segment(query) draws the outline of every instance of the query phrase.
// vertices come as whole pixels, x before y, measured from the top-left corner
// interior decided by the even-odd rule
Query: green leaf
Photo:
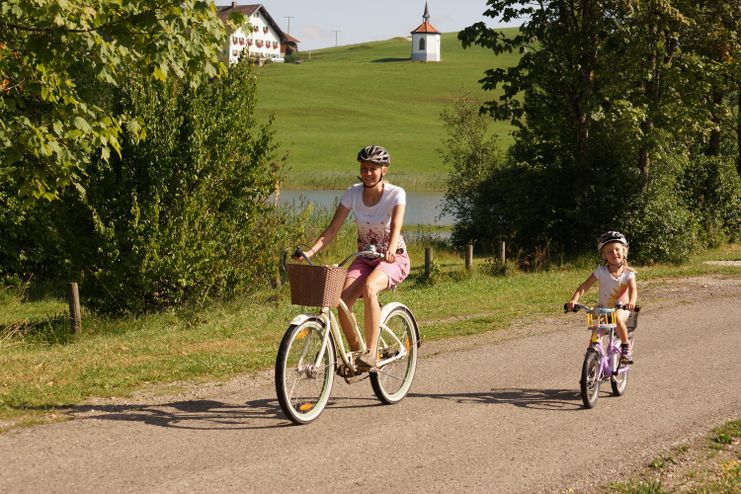
[[[92,133],[92,129],[86,120],[80,116],[76,116],[74,120],[75,129],[76,128],[86,134]]]

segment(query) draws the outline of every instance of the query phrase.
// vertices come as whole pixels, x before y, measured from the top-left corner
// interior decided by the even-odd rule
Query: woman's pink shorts
[[[381,259],[369,259],[361,256],[356,258],[351,265],[348,270],[347,278],[351,278],[356,279],[362,282],[375,270],[379,270],[385,273],[388,277],[389,282],[387,288],[390,288],[399,284],[408,276],[410,268],[410,262],[408,254],[406,252],[396,255],[395,262],[391,263],[386,262]]]

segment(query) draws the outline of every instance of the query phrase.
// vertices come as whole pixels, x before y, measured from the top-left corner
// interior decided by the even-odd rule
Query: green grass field
[[[493,52],[478,47],[462,48],[455,32],[442,35],[442,61],[438,63],[411,62],[410,57],[410,41],[401,37],[384,41],[327,49],[302,54],[303,64],[269,64],[259,69],[258,109],[264,116],[275,115],[276,139],[287,154],[289,169],[285,186],[289,188],[343,188],[357,176],[355,155],[362,146],[372,143],[386,145],[392,156],[392,181],[411,190],[442,190],[448,171],[437,152],[446,133],[439,113],[464,95],[483,101],[494,99],[498,94],[482,90],[478,81],[487,69],[514,65],[519,58],[518,54],[496,56]],[[511,142],[510,124],[498,121],[492,128],[504,146]]]

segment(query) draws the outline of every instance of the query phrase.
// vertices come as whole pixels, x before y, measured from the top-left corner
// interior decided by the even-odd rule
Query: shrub
[[[689,165],[684,168],[679,184],[682,201],[688,205],[696,218],[700,229],[700,238],[706,246],[715,247],[724,242],[741,242],[741,180],[735,167],[734,158],[721,156],[711,157],[700,155],[691,159]]]
[[[0,282],[12,284],[35,277],[43,277],[50,274],[57,274],[64,270],[64,263],[58,249],[58,239],[49,214],[49,203],[45,201],[24,201],[19,198],[17,193],[19,186],[10,169],[0,169],[0,233]]]
[[[281,167],[276,161],[271,125],[258,126],[255,117],[256,80],[249,62],[243,61],[230,67],[225,76],[195,90],[185,81],[173,81],[163,84],[134,79],[120,97],[120,110],[137,115],[146,128],[146,140],[140,141],[128,137],[124,142],[122,157],[112,157],[109,165],[99,161],[85,183],[86,195],[66,195],[64,205],[70,227],[64,241],[69,251],[78,253],[72,261],[84,278],[81,286],[91,305],[108,312],[153,310],[254,288],[275,280],[279,255],[276,247],[284,217],[268,204],[268,198],[280,179]]]
[[[698,244],[698,225],[694,215],[677,193],[676,173],[671,168],[677,166],[676,159],[671,159],[662,164],[658,163],[654,166],[664,168],[654,174],[645,191],[635,202],[626,216],[625,231],[631,243],[631,259],[644,264],[660,262],[680,263],[686,260]]]

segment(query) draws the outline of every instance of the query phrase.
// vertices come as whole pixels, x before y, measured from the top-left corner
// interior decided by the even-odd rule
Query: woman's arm
[[[311,257],[325,246],[332,242],[335,238],[347,217],[351,209],[339,204],[329,225],[321,234],[309,250],[305,254],[309,257]]]
[[[396,254],[405,211],[405,204],[398,204],[392,209],[392,213],[390,229],[390,236],[388,248],[385,257],[384,261],[391,263],[395,262]]]

